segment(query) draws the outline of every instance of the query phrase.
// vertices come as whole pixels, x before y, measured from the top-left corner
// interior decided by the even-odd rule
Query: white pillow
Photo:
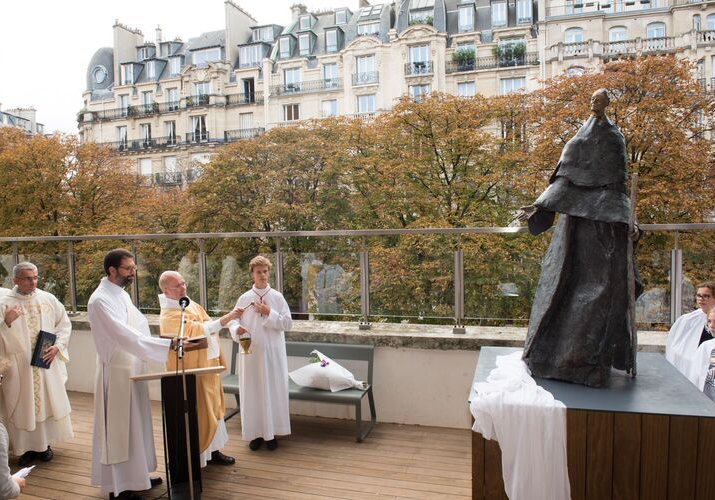
[[[367,389],[366,382],[356,381],[352,373],[333,360],[316,350],[310,353],[317,356],[318,360],[295,370],[289,373],[290,378],[298,385],[335,392],[350,388]]]

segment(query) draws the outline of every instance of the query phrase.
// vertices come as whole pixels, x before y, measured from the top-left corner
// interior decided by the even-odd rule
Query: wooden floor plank
[[[210,466],[202,470],[204,489],[202,496],[205,500],[262,498],[285,499],[342,499],[359,500],[364,498],[387,499],[466,499],[471,497],[471,430],[378,423],[365,441],[357,444],[354,439],[354,421],[298,416],[291,416],[292,435],[279,441],[279,449],[273,452],[264,449],[253,453],[241,438],[240,419],[237,415],[226,423],[230,441],[223,452],[236,457],[236,465],[227,467]],[[53,499],[102,499],[99,488],[90,485],[93,408],[92,394],[70,393],[74,438],[67,442],[54,446],[55,458],[49,463],[37,462],[27,481],[27,486],[19,498],[26,500]],[[153,402],[153,420],[159,475],[165,476],[159,405]],[[165,485],[143,494],[145,499],[154,499],[166,491]],[[19,468],[11,462],[12,472]]]

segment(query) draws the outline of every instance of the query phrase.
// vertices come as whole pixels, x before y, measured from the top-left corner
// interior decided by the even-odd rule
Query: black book
[[[57,336],[55,334],[40,330],[37,339],[31,361],[31,365],[47,369],[50,367],[50,363],[45,363],[42,359],[47,349],[55,344]]]

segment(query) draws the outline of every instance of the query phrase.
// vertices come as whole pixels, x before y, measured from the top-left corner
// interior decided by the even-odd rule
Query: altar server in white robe
[[[124,289],[135,277],[136,268],[132,253],[122,249],[114,249],[104,257],[104,268],[106,275],[88,301],[88,317],[98,356],[94,396],[94,416],[91,485],[100,486],[103,494],[110,493],[110,498],[129,499],[140,498],[134,491],[146,490],[161,483],[161,477],[151,478],[149,473],[157,469],[149,394],[146,382],[131,382],[130,377],[144,372],[144,361],[152,361],[163,365],[172,341],[151,336],[147,320],[132,303],[129,295]]]
[[[239,297],[235,309],[243,311],[240,320],[235,320],[228,324],[233,340],[238,342],[238,334],[245,329],[251,334],[250,354],[240,355],[238,362],[239,388],[242,434],[243,440],[248,441],[250,449],[256,451],[265,441],[268,450],[274,450],[279,446],[275,436],[290,435],[290,416],[289,411],[287,359],[284,332],[292,327],[292,322],[290,310],[282,294],[269,286],[268,280],[271,263],[266,257],[258,256],[251,260],[249,268],[254,284],[251,289]]]
[[[706,328],[707,314],[715,305],[715,282],[708,281],[698,285],[696,295],[697,309],[678,318],[672,326],[667,337],[666,348],[666,359],[696,385],[698,381],[695,374],[700,372],[694,364],[698,363],[697,351],[700,344],[712,338]]]
[[[4,319],[0,324],[0,357],[7,357],[11,364],[5,375],[2,391],[3,412],[12,450],[15,455],[21,455],[17,463],[23,466],[38,458],[44,461],[52,460],[53,452],[50,446],[73,437],[70,415],[71,409],[65,386],[67,379],[66,364],[69,360],[68,347],[71,331],[71,323],[63,305],[50,293],[37,289],[38,268],[30,262],[22,262],[13,267],[14,288],[0,298],[0,310]],[[55,344],[44,351],[43,360],[51,363],[49,368],[39,368],[30,364],[40,329],[56,335]]]

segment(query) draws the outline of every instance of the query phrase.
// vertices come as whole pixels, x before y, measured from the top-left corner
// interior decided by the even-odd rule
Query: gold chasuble
[[[218,420],[223,418],[225,413],[225,406],[220,374],[196,376],[198,429],[199,435],[199,447],[202,452],[207,449],[214,437],[217,427]],[[204,323],[212,320],[202,307],[192,300],[185,310],[185,320],[184,333],[185,337],[196,337],[205,335]],[[208,359],[209,348],[184,353],[184,368],[188,369],[221,366],[226,366],[224,358],[220,350],[218,358]],[[160,331],[162,336],[177,337],[179,332],[181,312],[179,308],[168,308],[162,307],[160,315]],[[177,369],[177,363],[176,352],[170,351],[166,365],[168,371],[173,371]]]

